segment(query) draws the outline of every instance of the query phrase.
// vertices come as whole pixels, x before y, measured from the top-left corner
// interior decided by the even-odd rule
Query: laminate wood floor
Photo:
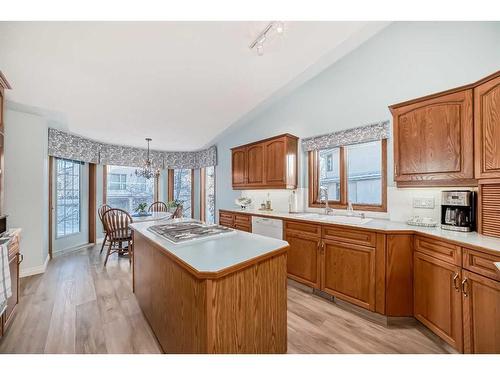
[[[99,254],[100,246],[90,246],[78,251],[54,258],[44,274],[21,279],[20,300],[16,316],[5,337],[0,340],[0,353],[160,353],[159,346],[137,303],[131,287],[131,271],[128,259],[112,256],[108,262],[107,268],[103,266],[104,254]],[[324,299],[292,285],[288,287],[288,353],[444,353],[448,350],[440,341],[418,324],[404,327],[388,327],[375,323]]]

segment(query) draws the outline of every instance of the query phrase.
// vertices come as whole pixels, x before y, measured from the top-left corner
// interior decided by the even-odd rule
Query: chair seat
[[[112,237],[111,239],[114,241],[130,241],[132,240],[132,236],[130,235],[126,237]]]

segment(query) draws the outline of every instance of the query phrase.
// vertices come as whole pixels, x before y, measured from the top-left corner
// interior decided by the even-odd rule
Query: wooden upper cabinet
[[[247,183],[249,185],[257,185],[259,186],[265,184],[264,157],[264,144],[255,144],[247,147],[247,159],[248,163],[247,176],[248,176]]]
[[[294,189],[297,185],[297,168],[298,138],[289,134],[285,134],[238,147],[232,149],[232,182],[233,189]]]
[[[473,108],[472,89],[468,89],[449,93],[438,94],[404,103],[390,106],[393,115],[394,135],[394,173],[397,184],[403,186],[410,186],[415,185],[426,186],[476,185],[474,179],[473,142]]]
[[[283,162],[286,158],[286,142],[284,138],[279,138],[274,140],[269,141],[264,144],[265,149],[266,161],[266,183],[269,185],[277,184],[280,185],[286,183],[286,166]]]
[[[233,187],[241,186],[245,186],[247,182],[247,172],[246,168],[247,164],[247,153],[245,147],[240,147],[232,150],[232,183]]]
[[[474,113],[475,147],[476,161],[475,168],[476,178],[500,178],[500,76],[480,84],[474,88]]]
[[[5,90],[12,89],[6,78],[0,70],[0,212],[3,212],[4,200],[4,173],[5,169],[4,162],[4,121],[4,110],[5,94]]]

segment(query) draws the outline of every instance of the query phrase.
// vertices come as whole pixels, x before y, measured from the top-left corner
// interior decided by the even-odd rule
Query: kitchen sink
[[[311,213],[304,213],[302,214],[297,214],[296,216],[303,219],[317,220],[321,220],[341,224],[358,224],[363,225],[373,220],[370,218],[363,218],[355,216],[328,215]]]

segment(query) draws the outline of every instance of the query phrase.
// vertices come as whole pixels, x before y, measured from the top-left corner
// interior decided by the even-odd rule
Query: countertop
[[[131,215],[132,219],[132,222],[136,223],[141,222],[164,220],[169,219],[172,215],[172,213],[166,212],[152,212],[151,215],[147,216],[137,216]]]
[[[463,245],[477,247],[491,251],[500,253],[500,238],[496,238],[479,234],[476,232],[456,232],[442,229],[439,227],[425,227],[411,226],[405,223],[381,219],[373,219],[369,222],[365,224],[340,223],[314,218],[302,218],[297,214],[286,213],[286,212],[265,211],[254,209],[238,210],[240,209],[221,209],[219,210],[237,213],[254,215],[273,218],[289,219],[341,226],[345,226],[382,232],[398,233],[411,233],[429,235],[437,237],[447,241],[457,242]]]
[[[237,265],[243,263],[259,258],[288,246],[288,242],[259,235],[236,230],[230,233],[206,238],[191,242],[176,244],[148,230],[147,228],[158,223],[153,221],[131,223],[130,227],[150,240],[195,270],[200,273],[216,273]],[[177,221],[191,221],[191,219],[173,219]]]

